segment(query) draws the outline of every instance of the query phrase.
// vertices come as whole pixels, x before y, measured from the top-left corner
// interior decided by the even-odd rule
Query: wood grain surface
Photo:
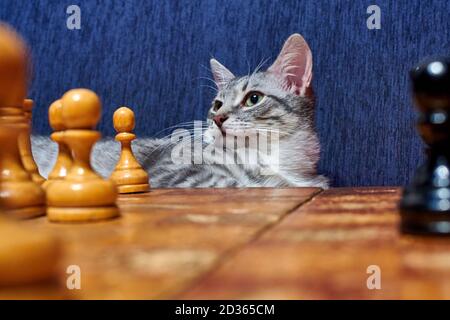
[[[46,218],[30,220],[21,223],[42,231],[52,233],[62,241],[65,254],[61,264],[60,291],[46,286],[36,286],[32,288],[4,288],[0,290],[0,298],[60,298],[95,299],[147,299],[174,298],[186,290],[208,273],[220,265],[233,253],[256,238],[290,212],[319,192],[321,189],[305,188],[303,189],[199,189],[185,190],[177,189],[153,190],[148,194],[121,195],[118,203],[122,214],[120,218],[114,220],[93,223],[71,224],[60,224],[48,222]],[[68,275],[64,272],[69,265],[78,265],[81,270],[81,290],[65,290],[65,282]]]
[[[53,234],[62,240],[65,253],[61,266],[62,272],[68,265],[79,265],[82,273],[82,289],[70,291],[64,288],[67,276],[63,271],[59,291],[49,287],[17,288],[3,288],[0,292],[2,298],[26,297],[30,298],[133,299],[374,299],[450,298],[450,239],[400,235],[398,231],[399,216],[396,207],[400,196],[400,188],[348,188],[324,190],[300,189],[208,189],[185,190],[181,189],[153,190],[149,194],[121,196],[118,202],[123,214],[119,219],[91,224],[53,224],[42,218],[21,222],[30,227]],[[381,269],[381,290],[370,290],[367,286],[367,267],[376,265]]]
[[[398,231],[399,216],[396,207],[400,196],[399,188],[351,188],[349,189],[332,189],[324,192],[288,216],[276,226],[228,260],[218,269],[182,296],[183,298],[314,299],[375,299],[450,298],[450,239],[443,239],[403,236]],[[369,290],[367,286],[367,267],[377,265],[381,272],[381,290]]]

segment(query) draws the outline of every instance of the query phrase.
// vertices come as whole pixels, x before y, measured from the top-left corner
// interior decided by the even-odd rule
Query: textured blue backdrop
[[[106,135],[113,135],[111,123],[112,113],[118,105],[132,106],[137,114],[137,134],[154,135],[162,129],[184,121],[204,118],[213,93],[206,85],[211,84],[202,77],[210,77],[208,62],[211,55],[217,58],[237,74],[247,73],[249,66],[254,67],[263,59],[275,57],[283,42],[291,33],[298,32],[304,35],[312,48],[314,60],[314,85],[318,100],[316,121],[322,144],[320,170],[331,178],[336,186],[405,184],[422,158],[421,143],[414,130],[408,75],[409,68],[424,56],[450,53],[450,6],[448,0],[439,2],[415,0],[379,1],[222,0],[83,1],[77,0],[0,0],[0,19],[9,23],[21,32],[32,48],[34,73],[29,96],[37,101],[33,120],[35,132],[49,134],[46,111],[49,104],[67,90],[74,87],[88,87],[99,93],[104,103],[104,116],[99,128]],[[82,9],[82,30],[72,32],[66,28],[66,7],[77,3]],[[382,12],[382,30],[367,30],[367,7],[372,4],[380,5]]]

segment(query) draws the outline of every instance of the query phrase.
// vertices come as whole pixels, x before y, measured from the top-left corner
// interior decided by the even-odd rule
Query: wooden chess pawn
[[[36,232],[26,227],[21,226],[0,216],[0,287],[7,286],[27,285],[32,284],[49,282],[53,283],[60,274],[58,263],[60,259],[61,249],[57,240],[45,233]]]
[[[56,180],[50,183],[47,188],[47,203],[48,207],[47,214],[50,221],[59,222],[87,222],[112,218],[119,216],[119,211],[116,205],[117,189],[112,181],[103,179],[93,171],[90,162],[91,148],[100,137],[100,133],[93,130],[101,117],[101,101],[95,93],[86,89],[75,89],[67,92],[61,99],[63,124],[66,129],[63,136],[63,140],[68,146],[71,151],[73,162],[72,166],[64,180]]]
[[[133,131],[135,126],[135,119],[133,111],[126,107],[121,107],[114,112],[113,119],[114,128],[118,133],[115,138],[115,139],[121,143],[121,153],[120,158],[110,178],[110,179],[114,181],[118,187],[119,193],[125,194],[129,193],[148,192],[150,187],[148,182],[149,178],[147,172],[143,169],[136,159],[132,151],[131,142],[137,137],[130,131]]]
[[[32,110],[33,106],[33,100],[29,99],[25,99],[23,105],[23,109],[25,117],[27,121],[27,127],[19,137],[19,148],[22,161],[24,167],[30,174],[34,182],[35,182],[41,185],[43,184],[45,180],[39,173],[38,168],[33,158],[30,139],[31,133]]]
[[[62,113],[62,103],[60,98],[50,105],[49,110],[48,116],[49,120],[49,124],[54,131],[51,135],[52,140],[57,143],[58,147],[58,153],[56,161],[54,166],[52,170],[49,174],[48,179],[42,186],[46,189],[51,182],[55,180],[61,180],[66,177],[68,172],[72,165],[72,157],[70,151],[68,147],[64,141],[64,130],[66,129],[63,122]]]
[[[29,218],[45,214],[45,194],[42,188],[32,180],[30,174],[24,169],[18,146],[19,138],[27,129],[27,122],[22,107],[26,92],[26,86],[28,79],[28,52],[24,43],[16,33],[4,25],[0,25],[0,147],[0,212],[22,218]]]
[[[415,68],[411,71],[414,98],[420,113],[418,124],[419,133],[427,145],[427,160],[416,172],[412,182],[404,191],[400,204],[401,218],[401,230],[406,233],[450,235],[450,58],[438,58],[426,61]]]
[[[31,176],[23,167],[19,151],[18,144],[19,135],[23,133],[26,129],[26,124],[0,124],[0,144],[2,149],[0,153],[0,207],[4,213],[20,218],[30,218],[43,215],[45,214],[45,194],[42,188],[36,183],[31,180]]]

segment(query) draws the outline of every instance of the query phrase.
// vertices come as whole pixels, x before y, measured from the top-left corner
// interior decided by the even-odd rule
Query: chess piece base
[[[400,226],[402,232],[410,234],[433,235],[446,236],[450,236],[450,212],[410,212],[403,210],[401,212],[401,218],[402,218]]]
[[[401,221],[400,228],[403,233],[429,235],[446,235],[450,236],[450,188],[433,186],[431,182],[420,185],[413,185],[406,188],[403,193],[403,196],[400,202],[400,207]],[[427,177],[432,175],[425,175],[423,169],[428,167],[420,167],[415,178],[421,181],[421,177]]]
[[[0,222],[0,286],[19,285],[38,283],[55,280],[58,275],[58,263],[60,255],[60,247],[58,242],[52,237],[45,233],[37,233],[27,228],[20,227],[13,223],[2,219]]]
[[[45,206],[38,206],[34,207],[30,207],[15,209],[7,210],[3,210],[2,213],[6,215],[21,219],[28,219],[37,217],[45,215],[46,211],[46,210]]]
[[[140,193],[147,192],[151,189],[150,188],[149,184],[138,184],[134,185],[122,185],[117,186],[118,190],[119,193],[121,194],[136,193]]]
[[[47,195],[47,205],[50,207],[84,208],[111,207],[115,206],[115,202],[117,197],[117,189],[115,185],[108,180],[103,180],[94,173],[89,170],[89,178],[85,181],[69,180],[69,177],[64,180],[56,180],[49,182],[46,187]]]
[[[33,182],[29,173],[24,169],[20,155],[18,143],[18,138],[26,127],[20,123],[15,124],[7,123],[1,123],[0,130],[0,196],[0,206],[3,211],[20,218],[29,218],[45,214],[45,194],[43,190],[37,183]]]
[[[47,214],[49,221],[56,222],[90,222],[108,219],[119,216],[119,211],[116,205],[117,193],[116,185],[111,181],[103,179],[94,172],[90,165],[90,157],[92,146],[101,137],[98,132],[90,130],[78,130],[74,129],[65,131],[64,135],[64,139],[72,153],[74,161],[70,170],[64,180],[55,180],[47,185],[46,189],[47,203]],[[81,99],[75,92],[74,99]],[[82,120],[86,118],[80,117]]]
[[[2,212],[6,214],[17,218],[24,219],[45,215],[46,211],[45,204],[45,193],[38,185],[31,181],[18,181],[16,182],[11,181],[0,183],[0,202],[2,206]]]
[[[119,216],[119,209],[115,206],[108,206],[106,207],[47,207],[47,213],[48,219],[53,222],[88,222],[104,220],[111,219]]]

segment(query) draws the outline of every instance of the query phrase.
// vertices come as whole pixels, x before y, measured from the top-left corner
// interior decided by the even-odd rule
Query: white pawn
[[[147,192],[150,188],[148,174],[141,166],[136,159],[132,151],[131,142],[137,137],[130,131],[134,130],[135,124],[135,119],[133,111],[126,107],[121,107],[114,112],[113,119],[114,128],[118,133],[115,138],[115,139],[121,143],[121,153],[120,158],[110,178],[117,184],[119,193],[130,193]]]
[[[61,99],[63,124],[65,128],[63,139],[71,151],[73,163],[65,179],[52,181],[47,188],[47,203],[48,207],[47,214],[50,221],[65,222],[87,222],[112,218],[119,216],[119,211],[116,205],[117,189],[112,181],[103,179],[91,168],[90,159],[92,147],[100,137],[100,133],[94,130],[101,116],[101,103],[99,97],[92,91],[85,89],[75,89],[67,92]]]

